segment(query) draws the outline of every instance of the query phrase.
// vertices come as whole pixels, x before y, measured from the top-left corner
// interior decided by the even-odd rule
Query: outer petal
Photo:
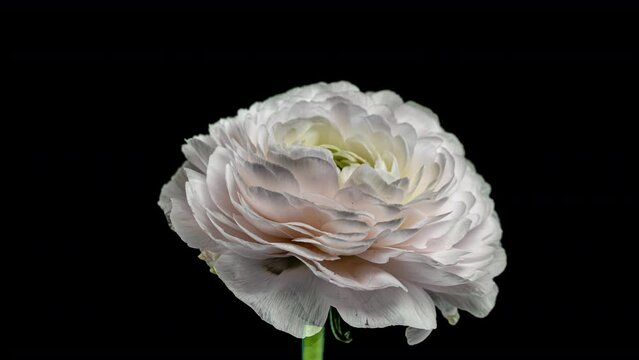
[[[211,249],[217,252],[221,249],[210,236],[203,231],[196,221],[192,213],[192,210],[185,201],[174,198],[172,201],[172,208],[170,216],[171,223],[174,230],[186,244],[193,248],[200,249]]]
[[[433,330],[427,330],[410,327],[407,327],[405,333],[407,340],[408,344],[411,345],[415,345],[422,342],[423,341],[429,336],[432,331]]]
[[[433,132],[441,132],[442,130],[437,116],[429,109],[421,105],[411,101],[410,101],[398,106],[394,112],[396,118],[399,123],[407,123],[414,127],[419,137],[422,137]]]
[[[445,302],[454,307],[467,311],[476,317],[481,318],[486,317],[494,307],[499,289],[495,283],[493,287],[486,295],[476,295],[470,294],[466,295],[440,294],[436,294],[440,302]]]
[[[203,231],[196,221],[193,215],[193,211],[186,201],[185,185],[187,178],[184,167],[180,167],[169,182],[163,186],[158,204],[163,209],[171,227],[187,245],[193,248],[204,249],[210,249],[216,251],[220,251],[221,249],[208,234]],[[189,162],[184,162],[185,167]]]
[[[182,150],[185,156],[193,166],[203,173],[205,174],[209,156],[213,153],[217,143],[208,135],[199,135],[187,140],[187,143],[182,146]]]
[[[391,91],[387,90],[382,90],[384,91],[380,91],[373,93],[366,93],[371,96],[374,102],[381,105],[384,105],[392,109],[394,109],[403,104],[403,101],[399,95]]]
[[[389,288],[371,291],[359,291],[340,288],[326,283],[324,287],[324,293],[330,304],[336,308],[342,317],[349,325],[362,328],[377,328],[398,325],[402,325],[427,330],[436,329],[436,316],[434,303],[426,292],[415,285],[407,284],[407,291],[399,288]]]
[[[162,187],[160,196],[158,204],[162,209],[167,217],[168,218],[171,211],[171,198],[177,198],[182,200],[186,200],[185,188],[185,184],[187,180],[186,173],[185,175],[184,166],[189,162],[185,162],[176,172],[172,177],[170,181]]]
[[[248,305],[265,321],[277,328],[299,338],[310,336],[319,331],[326,321],[329,309],[329,303],[322,298],[320,289],[322,281],[316,277],[303,265],[292,258],[273,260],[252,260],[237,255],[225,254],[218,259],[215,264],[216,271],[224,283],[237,297]],[[314,330],[309,332],[309,328]]]

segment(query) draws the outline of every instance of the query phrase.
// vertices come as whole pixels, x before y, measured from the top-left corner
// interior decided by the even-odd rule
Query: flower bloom
[[[493,278],[505,270],[506,256],[501,244],[501,227],[489,196],[490,188],[465,157],[463,147],[455,136],[443,130],[434,112],[415,103],[405,102],[391,91],[363,93],[347,81],[296,88],[240,111],[232,118],[223,119],[210,126],[209,134],[192,137],[182,148],[187,160],[162,190],[159,202],[173,230],[191,247],[201,250],[201,256],[231,291],[271,325],[299,338],[315,334],[325,323],[331,305],[353,327],[375,328],[396,325],[405,326],[409,345],[423,341],[436,326],[436,307],[452,325],[459,320],[458,308],[484,318],[494,306],[498,290]]]

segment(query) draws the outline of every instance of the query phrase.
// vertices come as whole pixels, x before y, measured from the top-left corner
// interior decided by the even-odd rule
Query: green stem
[[[323,327],[321,331],[312,336],[303,338],[302,343],[302,360],[323,360],[324,340],[324,331]]]

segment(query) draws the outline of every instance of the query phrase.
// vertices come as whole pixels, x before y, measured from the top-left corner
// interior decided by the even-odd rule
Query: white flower
[[[482,318],[493,308],[498,290],[493,278],[504,270],[507,258],[500,244],[501,228],[489,196],[490,188],[465,157],[463,147],[454,135],[443,131],[434,112],[413,102],[405,102],[391,91],[362,93],[349,82],[321,83],[294,89],[239,111],[236,117],[223,119],[210,126],[209,134],[192,137],[182,148],[187,160],[163,189],[159,202],[172,227],[187,244],[196,249],[236,296],[274,327],[298,337],[311,335],[323,326],[332,305],[350,326],[374,328],[395,325],[407,326],[406,335],[410,345],[423,341],[436,326],[436,306],[452,325],[459,319],[458,308]]]

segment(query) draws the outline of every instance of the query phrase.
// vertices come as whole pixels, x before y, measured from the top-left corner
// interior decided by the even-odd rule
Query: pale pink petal
[[[337,286],[357,290],[366,291],[382,289],[392,287],[396,287],[406,291],[405,285],[392,274],[373,264],[361,259],[353,257],[345,257],[341,259],[333,261],[312,261],[304,259],[300,259],[319,277]]]
[[[327,253],[340,256],[348,256],[361,254],[367,250],[375,241],[375,239],[371,239],[356,241],[349,241],[325,235],[320,235],[312,238],[299,237],[291,240],[294,242],[307,244],[311,244]]]
[[[175,198],[172,201],[172,209],[170,215],[170,222],[174,230],[187,245],[193,248],[200,249],[210,249],[219,252],[221,248],[212,237],[215,236],[221,238],[217,232],[212,232],[208,230],[209,234],[206,233],[198,224],[192,214],[192,210],[185,201]]]
[[[306,244],[299,244],[287,241],[281,241],[283,240],[263,233],[259,233],[256,228],[252,227],[246,220],[240,217],[234,217],[234,219],[242,231],[247,234],[250,238],[259,243],[272,246],[295,255],[301,256],[307,259],[318,261],[329,260],[336,260],[340,258],[329,253],[323,252],[311,246],[303,246]]]
[[[329,305],[322,295],[322,281],[315,276],[307,267],[292,258],[285,258],[273,260],[251,260],[238,255],[224,254],[216,261],[215,268],[219,277],[225,284],[237,297],[248,305],[264,320],[278,329],[299,338],[312,335],[314,331],[309,331],[309,326],[316,327],[315,332],[319,331],[324,325],[329,311]]]
[[[463,294],[456,295],[450,294],[438,293],[437,295],[440,299],[455,307],[468,312],[477,317],[482,318],[488,315],[495,305],[498,289],[497,285],[494,285],[490,291],[486,295]]]
[[[360,258],[375,264],[384,264],[388,263],[391,259],[400,255],[406,251],[402,249],[396,249],[388,247],[375,247],[373,248],[369,248],[368,250],[356,255]]]
[[[185,184],[187,179],[183,166],[189,162],[185,162],[182,167],[180,167],[172,177],[170,181],[162,187],[158,204],[164,212],[168,219],[171,212],[171,199],[176,198],[182,200],[186,200],[185,188]]]
[[[187,140],[187,143],[182,146],[182,150],[185,156],[191,164],[197,168],[201,172],[205,174],[209,157],[213,152],[217,144],[209,135],[199,135]]]
[[[365,164],[358,167],[349,178],[344,187],[355,187],[361,189],[371,195],[379,196],[384,202],[391,204],[395,204],[399,203],[403,200],[405,191],[402,187],[394,183],[389,183],[382,178],[377,171],[368,165]]]
[[[326,150],[318,148],[306,147],[289,147],[285,153],[273,148],[269,154],[269,160],[287,169],[292,173],[299,184],[300,191],[304,193],[317,193],[331,197],[338,191],[338,171],[330,153]],[[291,190],[281,190],[293,193]]]
[[[229,194],[229,190],[226,181],[226,166],[233,161],[233,155],[230,150],[222,147],[217,147],[209,159],[205,181],[209,195],[217,210],[230,219],[233,213]]]
[[[289,169],[267,161],[262,160],[258,162],[241,161],[238,167],[238,172],[246,184],[250,186],[257,186],[262,187],[271,191],[280,192],[288,192],[294,194],[300,193],[300,186],[296,178]]]
[[[344,320],[351,326],[363,328],[377,328],[398,325],[408,326],[421,329],[428,330],[436,328],[436,318],[435,307],[429,295],[420,288],[409,283],[406,290],[394,287],[369,291],[360,291],[341,288],[328,284],[323,287],[323,293],[330,305],[336,308]]]
[[[383,265],[383,268],[397,277],[421,285],[426,288],[432,288],[435,286],[444,287],[448,287],[470,283],[470,280],[451,272],[445,271],[442,266],[438,264],[433,260],[420,254],[405,252],[394,257],[387,263]]]

